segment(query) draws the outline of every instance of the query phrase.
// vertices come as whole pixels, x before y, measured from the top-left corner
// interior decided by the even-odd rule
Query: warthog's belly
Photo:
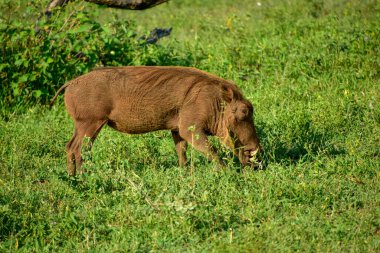
[[[125,110],[114,110],[110,113],[109,118],[108,125],[117,130],[125,133],[134,134],[146,133],[152,131],[168,129],[173,130],[178,129],[178,114],[177,110],[162,110],[162,108],[154,108],[150,106],[140,107],[141,106],[133,108],[125,108]]]

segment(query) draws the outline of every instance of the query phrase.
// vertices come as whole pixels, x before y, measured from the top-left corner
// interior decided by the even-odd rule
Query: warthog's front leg
[[[196,129],[196,127],[190,127],[186,129],[180,129],[179,134],[183,139],[189,143],[197,150],[201,152],[206,156],[208,160],[217,162],[218,163],[223,167],[225,167],[225,163],[222,160],[218,155],[216,150],[209,142],[207,136],[204,131],[200,129]]]

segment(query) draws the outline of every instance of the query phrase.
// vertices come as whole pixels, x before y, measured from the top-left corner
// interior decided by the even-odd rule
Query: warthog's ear
[[[223,85],[222,88],[222,96],[223,100],[224,100],[228,103],[229,103],[233,100],[234,96],[233,89],[230,87]]]

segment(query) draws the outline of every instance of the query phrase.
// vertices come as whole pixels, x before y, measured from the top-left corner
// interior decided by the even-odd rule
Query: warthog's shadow
[[[300,160],[305,161],[313,161],[317,155],[322,154],[328,156],[334,156],[347,153],[344,149],[340,148],[333,144],[333,138],[334,134],[330,132],[317,129],[318,128],[312,126],[311,120],[306,119],[300,124],[296,125],[296,128],[291,136],[285,136],[281,130],[281,129],[285,129],[285,126],[278,125],[272,126],[262,121],[256,123],[256,128],[264,150],[263,155],[263,161],[265,165],[272,163],[293,164],[299,162]]]

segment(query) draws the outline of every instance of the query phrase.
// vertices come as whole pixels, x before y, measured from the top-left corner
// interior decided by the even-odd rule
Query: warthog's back
[[[67,108],[72,117],[76,119],[87,119],[92,118],[96,120],[108,119],[109,124],[120,131],[131,133],[141,133],[155,130],[166,129],[175,129],[178,121],[178,112],[186,106],[190,106],[197,96],[202,87],[212,85],[216,85],[223,80],[219,78],[205,73],[196,69],[180,67],[117,67],[113,68],[101,68],[79,77],[71,81],[69,86],[66,88],[65,101]]]

